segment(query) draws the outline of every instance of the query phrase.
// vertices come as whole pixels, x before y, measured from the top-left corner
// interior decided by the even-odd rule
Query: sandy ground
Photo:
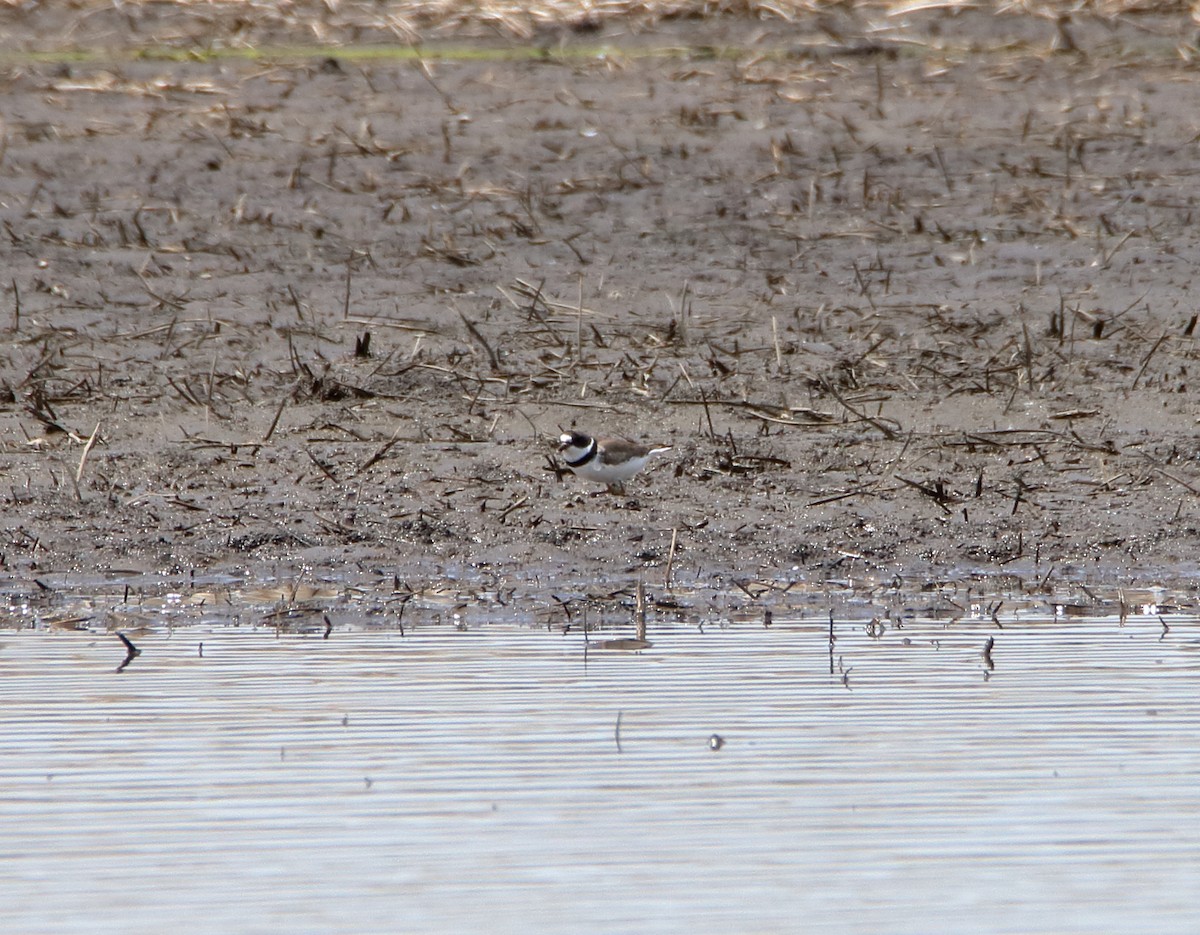
[[[548,30],[536,56],[495,57],[496,39],[452,60],[318,53],[173,61],[112,51],[79,63],[13,54],[4,61],[0,168],[0,471],[3,475],[0,566],[9,590],[130,574],[229,576],[229,580],[313,579],[488,596],[498,604],[628,593],[636,578],[702,595],[801,592],[836,584],[1048,588],[1063,583],[1191,586],[1195,573],[1200,481],[1194,390],[1200,89],[1186,15],[1073,21],[1065,33],[1049,19],[932,14],[858,37],[854,21],[688,21]],[[617,497],[554,469],[552,438],[570,427],[673,445],[672,455]],[[4,10],[7,47],[114,47],[162,39],[147,24],[127,35],[111,11],[72,23]],[[182,15],[168,24],[181,43],[207,33]],[[397,40],[362,30],[333,39]]]

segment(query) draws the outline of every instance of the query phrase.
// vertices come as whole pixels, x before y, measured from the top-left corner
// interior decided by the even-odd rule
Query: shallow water
[[[33,630],[0,633],[0,912],[6,932],[45,933],[488,931],[493,932],[1194,932],[1200,930],[1200,753],[1197,743],[1200,630],[1196,618],[1071,619],[1033,616],[1008,621],[911,621],[872,637],[864,621],[837,625],[832,676],[827,622],[817,618],[720,627],[656,626],[644,653],[585,650],[581,634],[500,625],[298,635],[257,627],[197,625],[134,636],[143,653],[117,675],[124,648],[110,633]],[[981,650],[994,638],[990,673]]]

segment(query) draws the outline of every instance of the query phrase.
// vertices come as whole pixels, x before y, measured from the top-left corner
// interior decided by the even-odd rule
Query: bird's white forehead
[[[562,433],[559,438],[560,443],[565,444],[571,443],[572,438],[571,434],[566,433]]]

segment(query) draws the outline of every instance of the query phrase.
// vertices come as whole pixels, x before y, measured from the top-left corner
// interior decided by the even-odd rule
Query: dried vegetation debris
[[[1085,4],[1064,0],[1017,0],[996,4],[965,0],[855,0],[840,3],[823,0],[612,0],[600,3],[589,0],[433,0],[393,0],[385,5],[371,0],[292,0],[282,3],[275,0],[126,0],[118,5],[104,0],[78,0],[50,5],[20,0],[1,0],[11,39],[40,48],[49,42],[70,47],[89,41],[111,47],[137,45],[253,47],[271,43],[434,42],[440,39],[495,39],[527,41],[570,35],[588,37],[615,29],[627,36],[652,35],[670,24],[755,22],[778,26],[808,25],[812,31],[847,49],[861,49],[861,40],[901,28],[978,14],[1029,24],[1041,22],[1057,32],[1057,42],[1069,51],[1077,48],[1071,24],[1080,20],[1111,23],[1119,17],[1191,14],[1194,4],[1180,0],[1092,0]]]
[[[0,198],[5,343],[0,353],[0,467],[6,480],[4,565],[174,568],[337,563],[349,573],[389,563],[464,563],[538,577],[554,569],[603,579],[675,560],[675,579],[710,580],[748,566],[773,576],[1015,569],[1033,577],[1185,566],[1200,478],[1191,394],[1195,349],[1191,66],[1116,20],[1103,54],[1024,47],[1003,53],[801,57],[763,55],[426,62],[152,62],[9,66]],[[673,443],[675,460],[636,482],[629,500],[610,501],[555,471],[544,440],[570,425]]]

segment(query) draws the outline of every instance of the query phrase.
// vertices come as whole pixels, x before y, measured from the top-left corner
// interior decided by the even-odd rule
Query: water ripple
[[[169,924],[176,933],[429,931],[698,933],[728,931],[928,932],[1121,931],[1192,932],[1200,929],[1200,755],[1196,743],[1200,632],[1195,618],[1076,619],[1028,616],[999,622],[910,619],[879,630],[862,622],[835,626],[832,652],[827,621],[658,627],[641,654],[586,648],[582,635],[511,626],[338,632],[329,639],[247,626],[150,627],[134,637],[143,654],[117,675],[124,649],[110,634],[49,630],[6,632],[0,644],[0,863],[6,882],[0,904],[9,930],[30,933],[152,933]]]

